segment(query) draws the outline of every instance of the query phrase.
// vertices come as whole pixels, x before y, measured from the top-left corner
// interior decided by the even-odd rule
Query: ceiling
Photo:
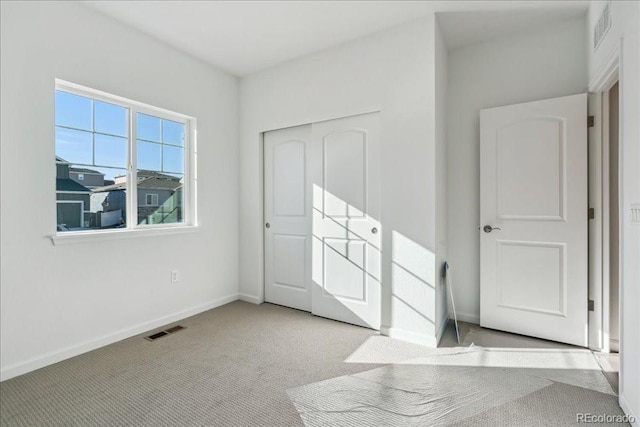
[[[172,46],[231,73],[241,76],[422,17],[434,12],[440,12],[439,20],[447,45],[451,48],[490,39],[524,28],[545,24],[550,21],[583,15],[588,8],[589,1],[320,1],[148,1],[83,1],[87,5]]]
[[[582,16],[586,13],[586,8],[568,7],[567,8],[543,9],[528,10],[524,9],[500,10],[485,11],[481,10],[470,12],[463,11],[455,12],[446,12],[438,14],[438,19],[443,36],[449,49],[459,48],[468,45],[487,41],[499,38],[515,33],[531,29]]]

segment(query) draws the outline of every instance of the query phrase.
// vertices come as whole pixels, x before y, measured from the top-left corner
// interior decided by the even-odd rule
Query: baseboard
[[[619,340],[611,339],[610,340],[610,351],[617,352],[619,352]]]
[[[380,330],[381,334],[392,338],[417,344],[424,345],[429,347],[436,348],[437,346],[437,341],[435,336],[431,336],[419,334],[414,332],[407,331],[400,329],[391,327],[381,326]]]
[[[624,412],[629,418],[629,423],[634,427],[640,427],[640,421],[638,417],[634,412],[628,403],[623,393],[619,393],[619,404],[621,408]]]
[[[440,324],[438,331],[436,333],[436,346],[440,344],[439,343],[446,329],[449,319],[449,318],[448,314],[446,314],[441,321]]]
[[[260,304],[264,301],[259,297],[242,293],[238,294],[238,299],[247,302],[255,304]]]
[[[73,345],[62,349],[53,351],[37,357],[5,367],[0,370],[0,382],[82,354],[96,349],[154,329],[229,303],[238,299],[239,294],[232,294],[203,304],[147,322],[109,334],[103,336],[77,345]]]
[[[456,315],[458,321],[463,321],[469,323],[478,324],[479,326],[480,322],[480,318],[479,315],[465,313],[461,313],[457,312]],[[454,317],[449,317],[452,319]],[[452,316],[452,313],[450,313],[451,315]]]

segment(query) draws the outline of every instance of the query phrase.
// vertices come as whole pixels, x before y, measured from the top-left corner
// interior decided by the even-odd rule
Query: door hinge
[[[588,211],[588,219],[590,220],[595,218],[595,209],[593,208],[589,208]]]
[[[594,300],[589,299],[588,302],[588,311],[594,311]]]
[[[587,121],[588,127],[590,128],[595,126],[595,117],[593,116],[588,116]]]

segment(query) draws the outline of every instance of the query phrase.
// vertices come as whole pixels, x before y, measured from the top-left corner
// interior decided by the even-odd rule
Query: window
[[[194,196],[191,183],[194,179],[190,166],[195,162],[195,151],[191,135],[195,127],[195,119],[58,80],[56,84],[55,103],[56,196],[58,232],[98,230],[120,228],[126,229],[194,225]]]
[[[158,206],[158,194],[147,194],[146,197],[146,205],[149,206]]]

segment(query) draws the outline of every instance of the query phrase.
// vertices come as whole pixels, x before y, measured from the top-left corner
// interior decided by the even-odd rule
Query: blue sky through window
[[[55,138],[56,156],[76,167],[81,167],[98,171],[105,174],[105,179],[112,180],[117,176],[125,174],[127,162],[128,108],[100,101],[62,91],[56,90],[55,99]],[[184,172],[184,152],[185,124],[139,113],[136,116],[136,138],[137,166],[138,170],[150,170],[180,177]]]

